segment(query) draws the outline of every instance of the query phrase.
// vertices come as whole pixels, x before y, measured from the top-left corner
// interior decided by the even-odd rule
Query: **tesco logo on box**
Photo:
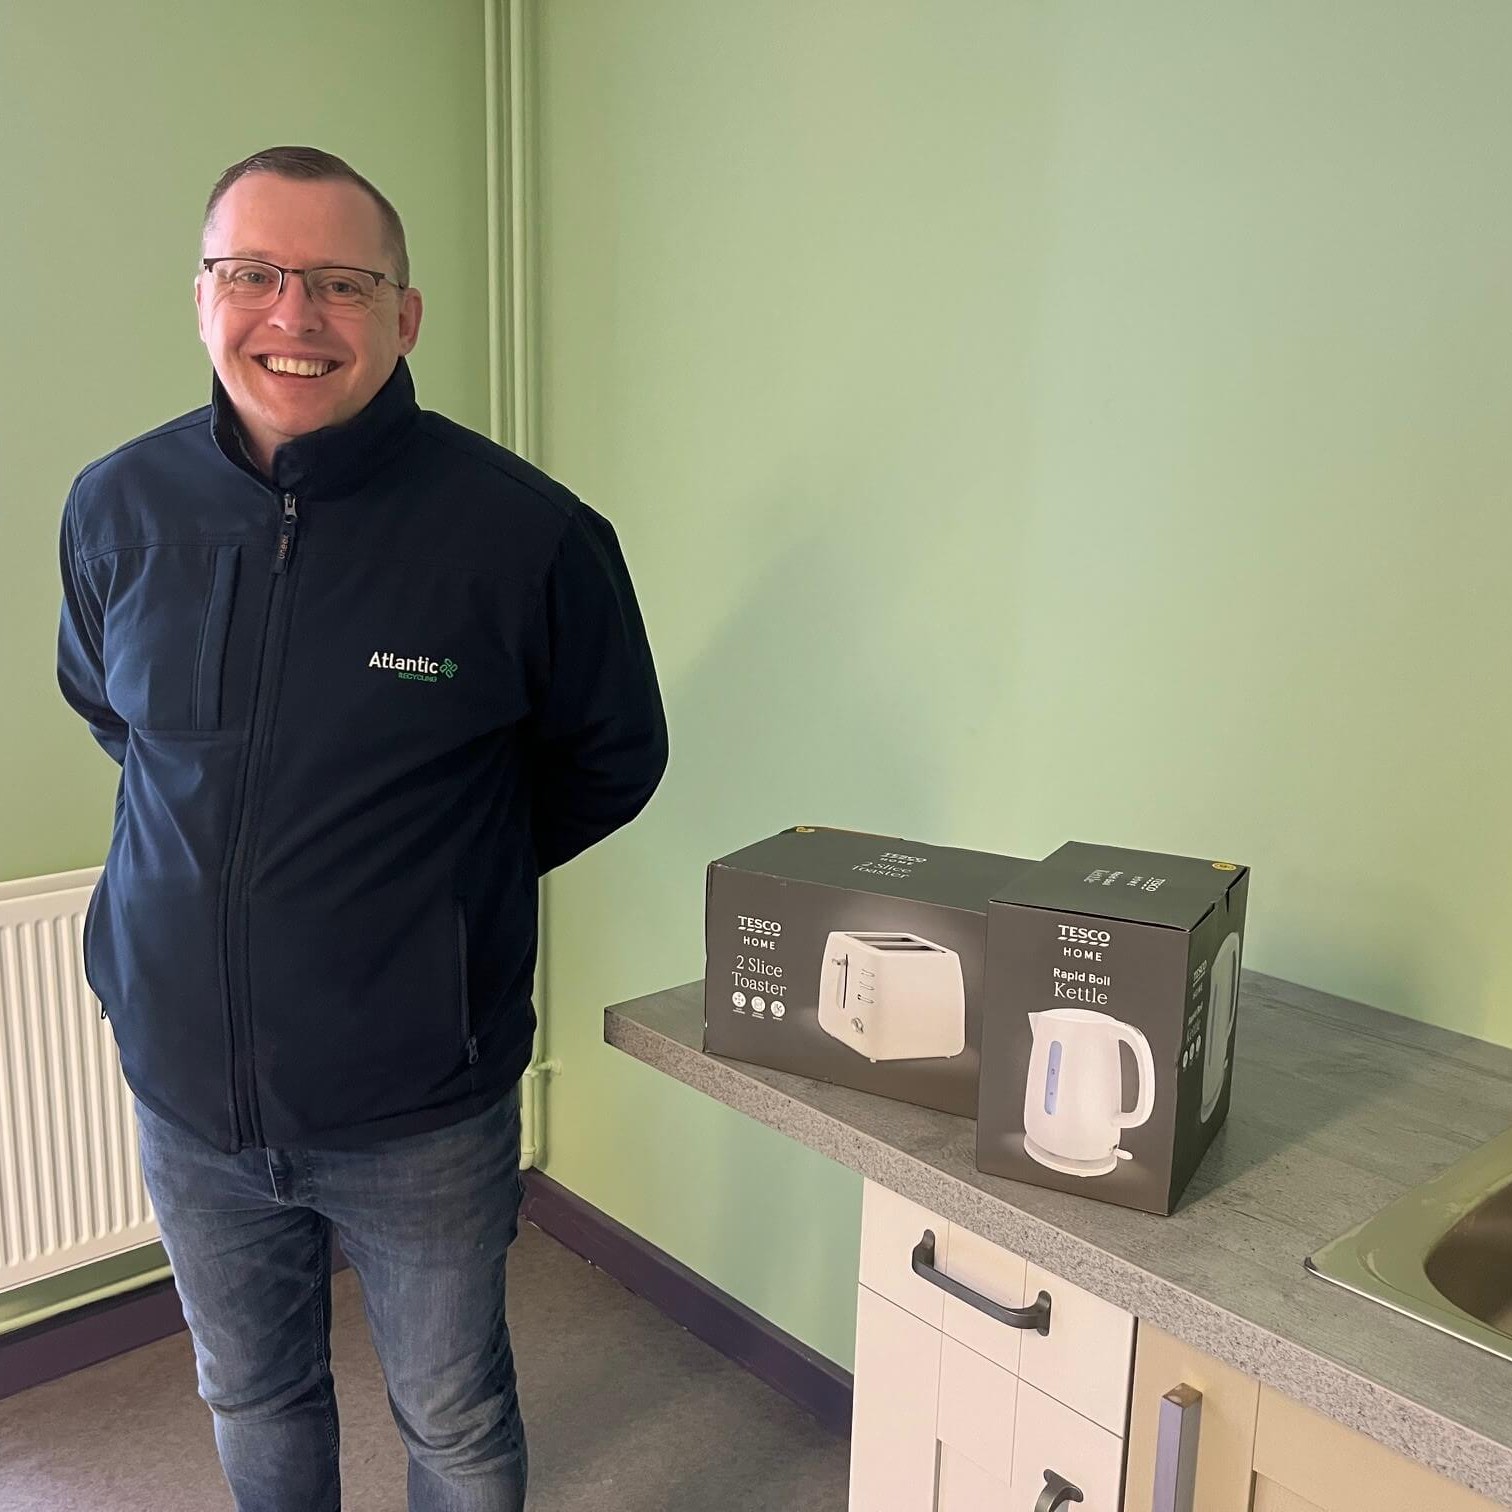
[[[1061,924],[1058,928],[1060,941],[1081,944],[1092,944],[1105,946],[1111,943],[1110,931],[1096,930],[1084,927]]]

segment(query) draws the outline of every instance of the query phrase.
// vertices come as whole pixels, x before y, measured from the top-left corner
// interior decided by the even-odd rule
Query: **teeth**
[[[308,377],[322,376],[336,364],[328,361],[311,361],[286,359],[278,357],[266,356],[260,359],[265,367],[276,373],[285,373]]]

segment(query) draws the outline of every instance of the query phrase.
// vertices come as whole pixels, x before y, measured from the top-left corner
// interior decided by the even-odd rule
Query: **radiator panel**
[[[132,1099],[123,1081],[113,1034],[85,980],[82,953],[83,923],[98,869],[0,884],[0,1293],[154,1241],[160,1235],[140,1173]]]

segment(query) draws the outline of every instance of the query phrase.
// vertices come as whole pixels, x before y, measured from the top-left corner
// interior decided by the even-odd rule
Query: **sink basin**
[[[1511,1128],[1309,1257],[1304,1264],[1316,1275],[1512,1361],[1512,1132]]]

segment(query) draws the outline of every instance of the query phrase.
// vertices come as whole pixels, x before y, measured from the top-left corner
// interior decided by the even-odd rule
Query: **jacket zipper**
[[[466,923],[464,906],[460,900],[454,900],[457,932],[457,945],[459,968],[459,1001],[462,1035],[469,1065],[477,1064],[478,1056],[476,1039],[472,1032],[468,987]]]
[[[250,970],[237,970],[238,951],[232,944],[232,920],[237,919],[241,960],[246,963],[249,954],[246,936],[245,885],[251,850],[250,817],[271,721],[265,716],[276,695],[275,683],[286,629],[289,571],[298,521],[295,495],[282,493],[282,520],[271,568],[267,614],[252,707],[247,770],[234,835],[223,932],[226,954],[225,965],[231,1038],[231,1103],[233,1136],[238,1148],[264,1143],[255,1086],[249,1002],[238,1003],[241,986],[250,980]]]

